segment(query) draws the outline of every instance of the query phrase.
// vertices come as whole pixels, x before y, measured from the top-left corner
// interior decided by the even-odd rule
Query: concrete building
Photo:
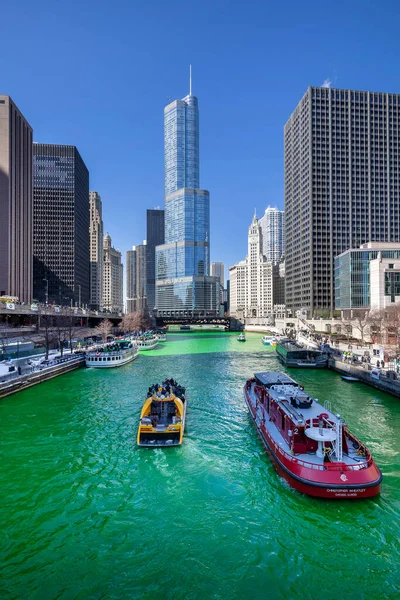
[[[164,151],[165,173],[165,243],[156,247],[156,303],[158,315],[178,317],[183,316],[215,316],[220,314],[220,292],[218,280],[209,275],[210,229],[210,205],[209,192],[200,188],[199,153],[199,119],[198,100],[192,93],[192,82],[190,77],[190,92],[185,98],[171,102],[164,108]]]
[[[90,217],[90,304],[90,308],[99,309],[103,307],[103,272],[104,254],[103,250],[104,234],[102,216],[102,203],[100,195],[94,191],[89,191]]]
[[[281,281],[280,266],[266,260],[262,252],[262,230],[255,214],[248,232],[248,253],[246,259],[230,267],[230,295],[229,302],[231,315],[240,318],[255,318],[264,319],[273,315],[274,305],[283,303],[282,291],[284,286]]]
[[[268,206],[263,216],[259,219],[259,223],[262,234],[262,254],[266,257],[267,261],[277,265],[280,261],[284,253],[284,211]]]
[[[112,240],[108,233],[104,238],[104,242],[103,289],[103,302],[105,310],[108,310],[112,312],[123,312],[123,266],[121,262],[121,253],[112,247]]]
[[[34,298],[39,301],[65,305],[70,304],[87,306],[90,301],[90,221],[89,198],[89,172],[76,147],[67,145],[43,144],[34,143],[33,148],[33,288]]]
[[[32,224],[33,205],[32,186],[32,128],[9,96],[0,94],[0,295],[5,295],[17,297],[24,302],[31,302],[32,298],[33,265],[32,242],[33,237]]]
[[[141,245],[133,246],[131,250],[126,252],[127,293],[127,313],[141,311],[147,309],[147,257],[147,244],[145,239]]]
[[[369,242],[356,249],[350,249],[335,258],[335,305],[337,310],[364,310],[385,308],[400,301],[400,243]]]
[[[316,316],[333,314],[335,307],[334,280],[334,258],[349,249],[355,249],[368,241],[400,242],[400,166],[398,144],[400,137],[400,95],[316,87],[310,86],[284,127],[284,154],[286,291],[286,306],[294,311],[303,308]]]
[[[225,288],[224,267],[224,263],[220,262],[212,262],[210,268],[210,275],[219,279],[220,284],[222,288]]]
[[[146,284],[147,305],[150,312],[155,311],[156,305],[156,246],[164,244],[165,238],[165,227],[164,210],[154,209],[148,209],[146,215],[147,234],[146,241],[147,245],[146,274],[147,279]]]
[[[126,251],[126,311],[128,314],[136,311],[136,279],[137,281],[136,272],[136,248],[134,245],[131,250]]]

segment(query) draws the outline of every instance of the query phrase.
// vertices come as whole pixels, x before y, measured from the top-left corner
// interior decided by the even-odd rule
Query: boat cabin
[[[261,405],[263,409],[269,416],[269,421],[273,423],[292,454],[312,454],[322,450],[327,455],[334,450],[334,438],[333,432],[337,432],[337,423],[343,423],[339,416],[335,415],[319,404],[318,399],[312,398],[307,395],[302,387],[286,374],[275,372],[267,372],[265,373],[255,373],[253,381],[253,387],[257,405]],[[347,441],[344,433],[344,429],[341,425],[340,433],[343,452],[347,452]],[[323,438],[325,433],[324,447],[319,443],[320,437]]]

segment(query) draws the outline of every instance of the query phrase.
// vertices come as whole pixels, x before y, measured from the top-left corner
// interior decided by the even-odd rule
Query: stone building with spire
[[[255,213],[248,232],[248,252],[246,258],[230,268],[230,315],[239,318],[259,318],[263,319],[272,316],[274,312],[274,305],[280,305],[284,303],[283,292],[283,286],[279,284],[282,272],[277,264],[267,260],[262,251],[262,232],[259,220]]]
[[[104,238],[103,286],[103,299],[104,309],[114,313],[115,312],[119,313],[123,311],[123,266],[121,262],[121,253],[112,247],[112,241],[108,232]]]

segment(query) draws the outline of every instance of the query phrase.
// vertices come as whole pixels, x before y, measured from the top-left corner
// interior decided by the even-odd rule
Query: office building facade
[[[334,258],[349,249],[357,248],[368,241],[393,242],[400,241],[400,165],[399,157],[400,123],[400,95],[315,87],[310,87],[285,125],[284,138],[286,296],[286,306],[294,311],[303,308],[317,316],[332,314],[335,308],[334,277]]]
[[[214,315],[219,314],[220,299],[219,281],[209,274],[209,253],[210,230],[209,215],[209,192],[200,188],[199,161],[199,124],[198,101],[191,93],[182,100],[177,100],[169,104],[164,111],[165,200],[165,243],[156,247],[156,268],[157,272],[156,291],[156,304],[158,314],[162,316],[181,316]]]
[[[33,270],[33,297],[40,302],[46,302],[64,305],[68,304],[86,306],[90,301],[90,218],[89,195],[89,172],[76,147],[72,146],[34,143],[33,148],[33,253],[34,257]]]
[[[131,250],[126,251],[126,311],[128,314],[136,311],[136,248],[134,245]]]
[[[371,242],[362,245],[358,248],[348,250],[335,258],[335,308],[340,311],[347,310],[368,310],[378,308],[384,308],[400,301],[400,243],[391,243]]]
[[[147,309],[147,245],[145,240],[142,245],[133,246],[131,250],[126,253],[127,298],[127,313],[138,311],[142,311]]]
[[[123,309],[123,266],[121,261],[122,257],[121,253],[112,246],[112,241],[108,232],[104,238],[103,251],[104,258],[103,271],[103,299],[104,309],[113,313],[122,313]]]
[[[259,220],[262,236],[262,254],[266,257],[267,261],[277,265],[280,261],[284,253],[284,211],[268,206],[263,216]]]
[[[0,95],[0,295],[18,297],[19,301],[31,303],[32,297],[33,266],[32,241],[33,237],[32,222],[33,207],[32,184],[32,151],[33,135],[32,128],[9,96]]]
[[[216,277],[219,279],[220,285],[221,287],[225,288],[224,267],[224,263],[220,262],[213,262],[211,263],[210,272],[211,276]]]
[[[103,266],[104,260],[103,251],[104,233],[102,215],[102,203],[100,195],[94,191],[89,191],[90,218],[90,303],[90,307],[94,309],[101,309],[103,306],[102,293],[103,295]]]
[[[147,280],[146,285],[147,306],[150,312],[155,311],[156,307],[156,246],[164,244],[165,238],[165,227],[164,210],[154,209],[148,209],[146,213],[147,236],[146,239],[147,244],[146,275]]]

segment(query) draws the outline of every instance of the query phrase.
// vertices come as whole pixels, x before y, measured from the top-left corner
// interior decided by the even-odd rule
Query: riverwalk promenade
[[[36,364],[28,364],[27,359],[19,359],[27,361],[22,365],[15,365],[10,362],[10,365],[16,369],[12,371],[8,371],[7,362],[0,363],[0,399],[63,374],[81,367],[85,364],[85,356],[82,352],[78,354],[68,354],[61,358],[50,357],[49,361]]]

